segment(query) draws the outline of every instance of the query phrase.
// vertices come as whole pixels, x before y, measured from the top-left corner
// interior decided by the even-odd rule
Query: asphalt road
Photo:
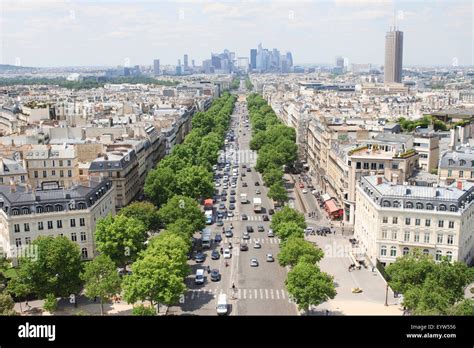
[[[198,264],[193,260],[189,261],[193,272],[186,280],[189,289],[180,302],[179,306],[170,307],[167,313],[179,315],[216,315],[217,294],[226,293],[229,300],[229,315],[297,315],[298,311],[295,304],[290,300],[284,284],[287,273],[287,269],[278,265],[276,259],[279,249],[279,240],[275,237],[266,237],[271,222],[262,220],[262,216],[268,213],[268,209],[272,207],[271,201],[266,196],[267,188],[263,186],[262,178],[253,167],[257,155],[249,150],[249,143],[251,136],[250,130],[243,126],[243,114],[247,115],[246,102],[237,101],[232,118],[232,124],[238,124],[234,130],[236,137],[233,148],[240,147],[236,153],[239,158],[239,177],[236,190],[235,216],[223,219],[226,230],[232,223],[234,236],[227,239],[221,232],[222,227],[217,227],[215,223],[210,226],[214,236],[217,232],[221,233],[223,240],[222,245],[214,244],[213,249],[205,251],[206,259],[203,264]],[[201,268],[209,267],[219,269],[222,279],[217,282],[211,282],[209,274],[203,285],[196,285],[194,281],[196,269]],[[211,250],[227,246],[230,241],[233,245],[231,258],[227,267],[222,256],[217,260],[211,260]],[[261,197],[263,209],[260,214],[253,213],[252,199],[257,196]],[[242,241],[242,235],[247,226],[253,226],[254,232],[250,233],[250,240]],[[240,193],[247,193],[249,204],[240,204]],[[242,164],[252,168],[250,173],[246,172],[241,182]],[[249,247],[249,251],[239,251],[241,242],[246,242]],[[266,262],[266,256],[269,252],[275,257],[275,262]],[[259,263],[259,267],[250,267],[251,258],[256,258]],[[230,189],[228,189],[227,199],[224,203],[229,208]],[[240,216],[244,213],[248,215],[248,221],[242,221]],[[257,232],[258,225],[264,226],[265,232]],[[254,246],[257,241],[261,244],[261,249],[255,249]],[[257,188],[262,192],[258,195],[254,192]],[[248,187],[242,187],[242,182],[247,182]],[[261,184],[257,187],[253,184],[257,181]],[[234,283],[235,290],[231,289]]]

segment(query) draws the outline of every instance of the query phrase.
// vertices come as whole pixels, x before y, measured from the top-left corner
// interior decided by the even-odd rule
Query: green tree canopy
[[[205,219],[204,214],[201,210],[197,201],[192,198],[180,195],[176,195],[169,200],[166,204],[162,206],[158,213],[161,220],[166,224],[170,224],[175,222],[180,219],[184,219],[188,221],[194,232],[200,230],[205,227]]]
[[[311,243],[298,236],[290,236],[282,245],[280,252],[277,257],[280,265],[285,266],[289,265],[289,266],[293,267],[304,257],[305,262],[309,263],[313,265],[320,261],[323,257],[324,253],[322,250]]]
[[[147,231],[157,231],[160,226],[160,221],[158,215],[158,211],[156,207],[151,202],[143,201],[136,201],[121,209],[119,214],[130,218],[134,218],[141,221],[144,225]]]
[[[272,199],[277,202],[282,203],[288,201],[289,197],[287,191],[284,187],[282,183],[281,182],[279,183],[274,183],[270,188],[268,192],[268,197]]]
[[[179,191],[182,195],[196,199],[212,197],[214,190],[214,183],[212,173],[204,167],[200,166],[189,166],[180,171],[177,175],[177,187]]]
[[[15,304],[12,298],[8,293],[4,292],[0,292],[0,315],[3,316],[13,316],[17,314],[15,310],[14,311],[14,306]]]
[[[304,215],[296,210],[286,206],[281,209],[281,210],[277,212],[273,215],[271,224],[271,228],[276,231],[278,230],[278,226],[283,223],[292,222],[296,224],[303,230],[307,227]]]
[[[287,240],[288,238],[292,237],[303,238],[304,236],[304,232],[302,228],[295,222],[289,221],[291,222],[283,222],[277,225],[275,229],[274,230],[276,234],[283,242]]]
[[[172,196],[176,194],[176,177],[175,172],[172,168],[159,166],[159,167],[150,171],[147,176],[145,182],[144,190],[145,194],[155,205],[160,206],[167,202]]]

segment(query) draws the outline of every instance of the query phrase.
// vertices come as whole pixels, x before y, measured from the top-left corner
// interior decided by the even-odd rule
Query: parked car
[[[254,244],[254,248],[256,249],[260,249],[261,248],[261,244],[259,242],[255,242]]]
[[[273,233],[272,229],[269,229],[267,233],[267,236],[270,237],[274,237],[274,233]]]
[[[240,246],[240,251],[248,251],[248,245],[246,243],[242,243]]]
[[[255,183],[255,186],[260,186],[260,184],[257,180]]]
[[[243,237],[241,237],[245,240],[251,239],[250,238],[250,236],[248,232],[244,232],[243,235]]]
[[[242,220],[248,220],[248,216],[246,214],[242,214],[241,216]]]
[[[217,226],[220,226],[218,227],[223,226],[224,222],[223,224],[223,220],[219,219],[218,221],[217,219]]]
[[[269,262],[274,262],[274,258],[272,254],[271,255],[270,253],[266,255],[266,261]]]
[[[236,201],[235,196],[231,196],[229,202],[231,203],[235,203]]]
[[[262,216],[263,220],[264,221],[269,221],[269,216],[268,215],[264,215]]]
[[[231,211],[228,211],[227,214],[228,217],[233,217],[234,215],[235,214]]]
[[[201,263],[205,261],[205,254],[203,253],[197,253],[195,257],[195,261],[198,263]]]
[[[234,203],[230,203],[229,205],[229,209],[231,210],[235,210],[235,204]],[[230,217],[229,213],[228,214]]]
[[[214,239],[216,243],[220,243],[222,241],[222,237],[220,233],[218,233],[216,234]]]
[[[254,230],[252,226],[246,226],[246,229],[247,233],[254,232]]]
[[[250,167],[246,169],[246,172],[251,172],[251,168]]]
[[[259,189],[258,188],[255,192],[255,194],[260,194],[261,193]]]
[[[231,258],[231,254],[230,249],[226,248],[227,249],[224,249],[223,253],[224,259],[229,259]]]
[[[242,185],[242,187],[248,187],[247,183],[245,182],[243,182]]]
[[[252,258],[250,261],[250,266],[253,267],[258,267],[259,264],[257,259],[256,258]]]
[[[306,188],[302,190],[303,195],[304,194],[308,193],[308,190]]]
[[[235,190],[231,190],[230,193],[230,195],[236,195],[236,191]]]
[[[219,209],[225,209],[225,205],[222,201],[219,205]]]
[[[213,250],[211,254],[211,258],[212,260],[216,260],[220,258],[220,254],[217,250]]]
[[[273,215],[275,213],[274,209],[269,209],[269,215]]]
[[[258,232],[264,232],[264,226],[263,225],[259,225],[257,228]]]
[[[231,229],[227,229],[225,232],[225,236],[228,238],[229,238],[233,237],[233,233]]]

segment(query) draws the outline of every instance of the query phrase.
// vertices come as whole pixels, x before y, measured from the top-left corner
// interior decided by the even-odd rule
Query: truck
[[[209,198],[207,199],[205,199],[204,204],[204,209],[207,210],[212,210],[213,208],[213,199]]]
[[[243,204],[247,204],[248,202],[247,194],[245,193],[241,193],[240,196],[240,203]]]
[[[211,210],[205,210],[205,214],[206,224],[208,224],[209,225],[213,223],[213,211]]]
[[[261,198],[257,197],[256,197],[254,198],[253,199],[253,208],[254,212],[259,213],[261,212],[262,204]]]
[[[207,228],[206,228],[202,231],[201,244],[203,249],[212,247],[211,246],[211,230]]]

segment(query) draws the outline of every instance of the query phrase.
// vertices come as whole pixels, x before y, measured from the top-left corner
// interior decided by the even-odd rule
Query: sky
[[[350,63],[362,63],[383,64],[385,35],[396,19],[397,27],[404,32],[404,66],[453,65],[467,66],[474,65],[474,2],[470,0],[417,0],[409,1],[387,0],[269,0],[212,1],[184,0],[167,1],[153,0],[114,0],[0,0],[0,64],[12,64],[37,67],[80,66],[151,65],[154,59],[160,59],[161,64],[176,64],[186,52],[199,66],[203,59],[209,59],[212,52],[220,52],[227,48],[239,57],[248,57],[250,49],[262,42],[263,48],[277,48],[283,53],[291,50],[295,64],[322,63],[333,63],[338,55],[346,57]]]

